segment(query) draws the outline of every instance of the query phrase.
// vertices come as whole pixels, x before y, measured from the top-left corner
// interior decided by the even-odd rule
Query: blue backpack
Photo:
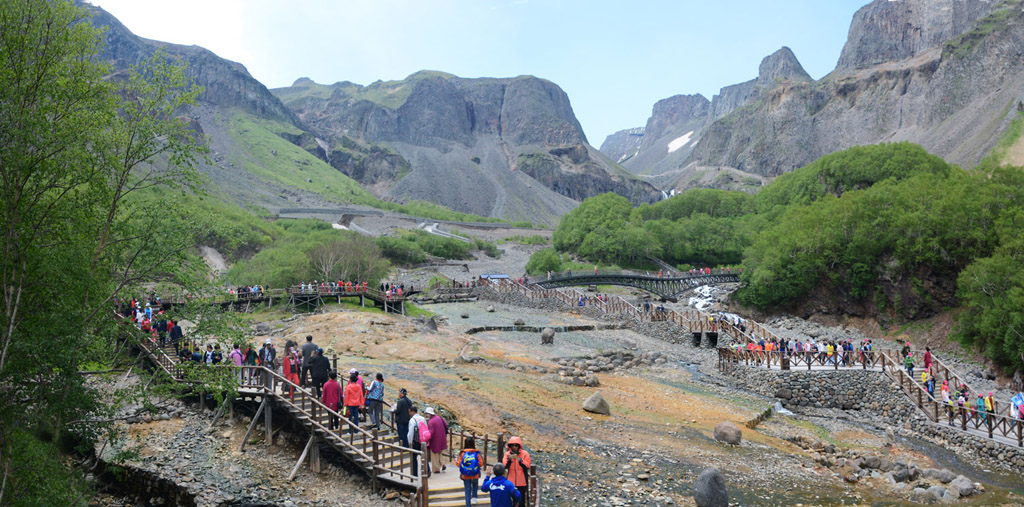
[[[481,468],[480,457],[480,453],[477,451],[471,451],[464,454],[460,465],[460,474],[467,477],[479,476]]]

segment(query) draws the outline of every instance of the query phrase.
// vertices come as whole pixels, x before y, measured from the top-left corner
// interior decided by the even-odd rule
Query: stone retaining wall
[[[738,365],[729,375],[736,383],[752,391],[779,400],[788,410],[801,407],[828,408],[847,410],[869,410],[897,424],[905,421],[915,410],[892,385],[888,378],[879,372],[850,370],[840,371],[827,371],[773,370]]]

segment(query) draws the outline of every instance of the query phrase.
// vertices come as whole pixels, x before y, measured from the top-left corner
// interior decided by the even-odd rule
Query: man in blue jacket
[[[505,476],[505,469],[504,465],[499,463],[493,466],[493,478],[489,471],[481,487],[481,492],[489,492],[490,496],[490,505],[493,507],[515,507],[521,504],[522,496],[516,487]]]

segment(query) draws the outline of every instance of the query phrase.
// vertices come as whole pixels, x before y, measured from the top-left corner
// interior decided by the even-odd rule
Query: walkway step
[[[432,495],[428,504],[433,507],[462,507],[466,506],[463,493],[460,492],[460,497],[456,499],[435,500]],[[481,496],[475,499],[472,504],[473,505],[490,506],[490,499],[481,492]]]

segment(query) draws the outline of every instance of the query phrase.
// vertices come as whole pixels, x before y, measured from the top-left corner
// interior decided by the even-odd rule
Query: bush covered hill
[[[876,318],[883,326],[929,317],[951,308],[961,308],[956,339],[979,348],[1000,364],[1024,367],[1024,277],[1015,266],[1024,252],[1024,170],[1000,165],[1000,148],[973,171],[953,166],[912,143],[897,143],[853,148],[827,156],[777,179],[756,195],[720,190],[692,190],[655,204],[632,207],[623,199],[610,193],[586,200],[560,222],[553,236],[554,249],[594,262],[648,268],[653,256],[680,267],[732,265],[743,268],[743,285],[736,295],[739,302],[765,310],[788,310],[803,314],[840,314]],[[561,268],[562,257],[548,248],[536,254],[530,266],[535,273]],[[999,146],[1012,145],[1020,135],[1020,120]]]

